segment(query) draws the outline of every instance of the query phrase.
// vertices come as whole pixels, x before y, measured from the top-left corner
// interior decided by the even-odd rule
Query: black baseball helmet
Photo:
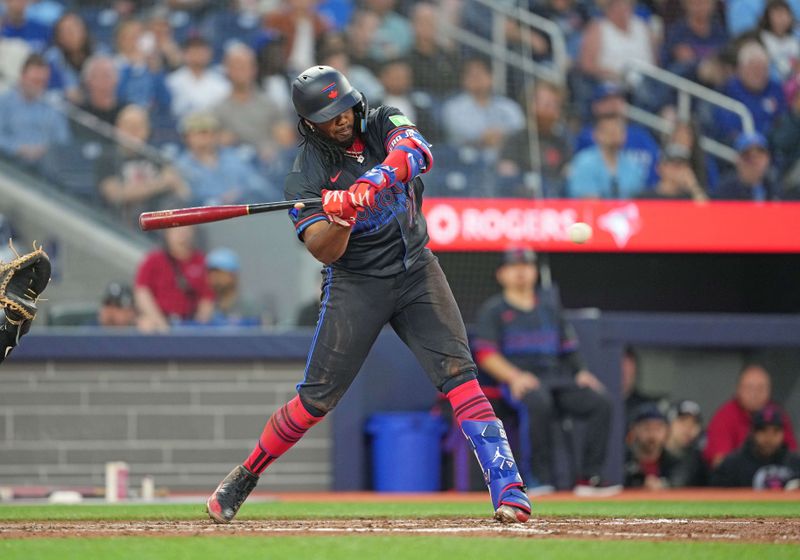
[[[368,108],[366,98],[350,84],[346,77],[340,72],[330,66],[314,66],[302,72],[298,76],[292,83],[292,101],[297,114],[313,123],[320,123],[328,121],[352,107],[360,121],[361,132],[365,132],[366,116]]]

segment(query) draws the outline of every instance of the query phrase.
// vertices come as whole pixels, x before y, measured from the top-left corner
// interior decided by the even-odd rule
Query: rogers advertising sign
[[[510,246],[527,245],[542,251],[568,252],[573,251],[606,252],[747,252],[800,253],[800,203],[713,202],[701,204],[685,201],[530,200],[524,199],[433,199],[425,200],[423,209],[427,218],[431,249],[441,251],[502,251]],[[587,222],[595,232],[588,242],[581,245],[570,242],[566,229],[574,222]]]

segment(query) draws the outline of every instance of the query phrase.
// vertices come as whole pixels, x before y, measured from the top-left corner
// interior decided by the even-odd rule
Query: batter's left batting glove
[[[379,164],[368,171],[358,178],[354,184],[349,188],[349,192],[353,195],[353,204],[362,208],[369,208],[375,206],[375,197],[378,192],[395,184],[397,180],[396,175],[397,168],[384,164]]]

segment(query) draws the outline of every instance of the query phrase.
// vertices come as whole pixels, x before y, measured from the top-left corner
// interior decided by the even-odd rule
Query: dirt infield
[[[499,536],[521,538],[566,538],[612,540],[697,541],[800,544],[800,519],[765,518],[761,519],[667,519],[593,518],[575,519],[553,518],[537,518],[524,525],[504,525],[485,519],[388,519],[254,520],[240,521],[227,526],[215,525],[206,520],[188,521],[127,521],[123,522],[71,521],[47,522],[12,522],[0,526],[0,539],[14,538],[152,536],[208,536],[231,535],[242,536],[265,535],[275,536],[286,535],[377,534],[397,534],[468,536]]]

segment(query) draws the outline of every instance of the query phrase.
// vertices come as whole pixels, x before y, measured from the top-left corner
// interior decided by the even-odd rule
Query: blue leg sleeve
[[[505,430],[500,420],[495,420],[490,422],[482,421],[466,420],[461,423],[461,429],[470,443],[482,470],[492,501],[495,510],[502,505],[509,505],[520,509],[529,514],[531,510],[530,502],[526,494],[524,485],[508,443]]]

